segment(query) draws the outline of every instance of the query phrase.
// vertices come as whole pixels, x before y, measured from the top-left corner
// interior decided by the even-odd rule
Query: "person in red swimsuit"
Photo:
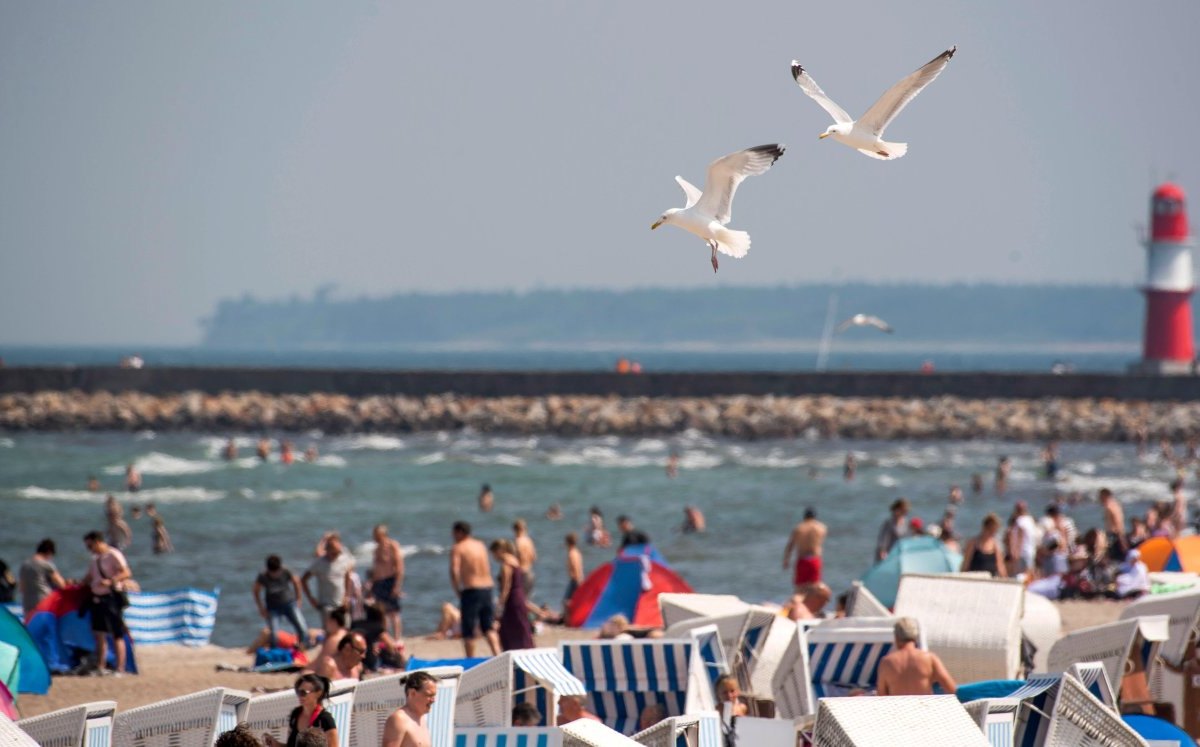
[[[785,571],[791,566],[791,557],[794,549],[796,556],[794,568],[793,582],[796,593],[803,592],[811,585],[821,581],[823,543],[827,534],[827,527],[817,519],[815,509],[808,507],[804,514],[804,519],[794,527],[784,553],[782,566]]]

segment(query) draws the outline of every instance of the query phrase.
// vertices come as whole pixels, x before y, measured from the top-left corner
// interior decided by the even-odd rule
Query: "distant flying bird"
[[[947,50],[893,86],[856,122],[838,105],[832,101],[797,61],[792,60],[792,74],[800,88],[830,114],[836,121],[819,138],[832,137],[868,156],[882,160],[891,160],[904,156],[907,150],[907,143],[890,143],[882,140],[884,130],[913,98],[935,79],[947,65],[956,50],[956,46]]]
[[[750,247],[750,237],[747,232],[730,230],[725,227],[731,219],[731,205],[736,189],[746,177],[765,173],[784,152],[786,146],[770,144],[747,149],[717,159],[709,165],[703,193],[680,176],[674,177],[686,195],[686,207],[669,209],[651,226],[652,230],[664,224],[675,225],[702,238],[711,250],[711,263],[715,273],[718,268],[717,250],[735,258],[745,257]]]
[[[841,333],[853,326],[872,326],[890,334],[894,332],[893,328],[883,320],[878,317],[864,314],[857,314],[839,324],[836,328],[836,332]]]

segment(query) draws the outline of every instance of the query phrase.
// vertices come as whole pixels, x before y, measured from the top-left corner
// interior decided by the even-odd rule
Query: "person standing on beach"
[[[501,610],[498,633],[502,648],[506,651],[533,648],[534,645],[523,579],[523,571],[514,544],[502,538],[493,541],[490,546],[490,551],[500,567],[499,579],[500,583],[499,596]]]
[[[93,530],[83,537],[84,545],[93,556],[88,569],[81,582],[90,592],[89,608],[91,613],[91,624],[95,645],[97,670],[104,674],[107,657],[107,641],[110,634],[113,640],[116,669],[117,674],[124,673],[126,657],[125,635],[128,631],[123,619],[123,603],[117,592],[122,591],[123,583],[131,577],[130,569],[122,552],[106,543],[102,534]]]
[[[895,543],[900,539],[907,536],[909,532],[909,524],[907,517],[909,510],[909,502],[903,497],[895,500],[890,507],[891,516],[883,522],[878,535],[875,556],[876,563],[887,557]]]
[[[1007,577],[1002,545],[997,537],[1001,524],[999,517],[994,513],[989,513],[982,522],[980,534],[968,541],[964,549],[960,572],[987,572],[993,577],[1003,578]]]
[[[22,602],[22,607],[27,616],[47,596],[54,590],[65,587],[66,583],[52,560],[57,551],[54,541],[46,537],[38,544],[35,553],[22,564],[19,570],[18,579]]]
[[[918,648],[919,628],[916,619],[905,617],[898,619],[894,626],[895,649],[881,660],[878,667],[877,694],[881,696],[894,695],[932,695],[934,682],[939,684],[945,694],[955,694],[956,683],[937,655]]]
[[[471,527],[466,521],[456,521],[452,529],[453,543],[449,561],[451,585],[460,602],[461,624],[465,657],[469,658],[474,656],[476,629],[484,636],[493,655],[501,653],[498,635],[494,628],[495,616],[493,597],[494,583],[491,576],[488,550],[481,541],[471,536]]]
[[[565,617],[569,611],[570,601],[584,578],[582,553],[578,547],[578,539],[576,533],[572,532],[566,535],[564,542],[567,549],[566,560],[566,567],[568,582],[564,596],[563,613]]]
[[[1125,520],[1122,506],[1116,499],[1113,491],[1106,487],[1099,490],[1098,499],[1103,511],[1103,523],[1111,558],[1115,561],[1119,562],[1125,559],[1129,546],[1125,529]]]
[[[307,625],[299,608],[301,588],[298,580],[290,570],[283,566],[279,556],[273,555],[267,557],[265,562],[266,570],[257,576],[252,588],[252,593],[260,615],[268,623],[269,635],[269,646],[274,647],[278,646],[276,637],[280,617],[287,621],[293,628],[301,645],[306,644],[309,638]]]
[[[427,716],[435,702],[438,688],[436,679],[426,672],[418,671],[408,676],[404,686],[406,698],[405,705],[392,713],[386,721],[382,740],[382,747],[431,747],[432,739],[427,724]]]
[[[398,542],[388,536],[388,527],[382,523],[374,527],[373,534],[376,544],[371,573],[371,593],[377,604],[381,605],[385,612],[385,627],[389,635],[395,639],[400,640],[402,627],[401,615],[402,607],[401,601],[405,569],[403,553]]]
[[[796,555],[793,576],[794,591],[802,594],[808,587],[821,581],[823,543],[827,535],[827,526],[818,520],[815,509],[809,507],[805,511],[803,520],[794,527],[785,548],[782,564],[783,570],[788,570],[791,565],[791,557],[794,549]]]
[[[520,563],[524,585],[524,590],[526,597],[531,595],[535,580],[535,574],[533,567],[537,560],[537,552],[535,544],[529,535],[526,521],[521,518],[517,518],[513,525],[515,551]]]
[[[492,511],[494,504],[494,495],[490,485],[485,483],[481,487],[480,493],[478,497],[478,506],[480,511],[486,513]]]
[[[322,623],[332,609],[345,605],[351,575],[355,565],[353,557],[345,552],[339,534],[334,532],[325,536],[324,553],[314,561],[301,578],[301,585],[307,598],[314,608],[320,611]],[[310,590],[309,579],[316,577],[317,593],[315,597]]]

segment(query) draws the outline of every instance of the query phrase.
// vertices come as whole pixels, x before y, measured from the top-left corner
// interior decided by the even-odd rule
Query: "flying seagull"
[[[747,232],[730,230],[725,227],[731,219],[732,200],[739,185],[746,177],[765,173],[784,152],[786,146],[770,144],[747,149],[717,159],[709,165],[703,192],[680,176],[674,177],[686,195],[686,207],[669,209],[651,226],[652,230],[664,224],[675,225],[702,238],[711,250],[711,263],[715,274],[718,269],[717,251],[736,258],[745,257],[750,247],[750,237]]]
[[[909,102],[914,98],[942,72],[956,51],[955,45],[894,85],[856,122],[838,105],[832,101],[797,61],[792,61],[792,74],[800,88],[832,116],[836,122],[818,137],[822,139],[830,136],[868,156],[882,160],[891,160],[904,156],[907,150],[907,143],[890,143],[882,140],[884,131]]]
[[[893,328],[883,320],[878,317],[859,313],[853,316],[839,324],[836,329],[836,332],[841,333],[853,326],[873,326],[885,332],[890,334],[894,332]]]

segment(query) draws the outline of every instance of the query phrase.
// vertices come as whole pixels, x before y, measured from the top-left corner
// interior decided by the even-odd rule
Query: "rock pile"
[[[986,400],[940,397],[927,399],[743,396],[692,398],[622,398],[614,396],[475,397],[450,394],[420,397],[390,396],[352,397],[338,394],[276,395],[248,392],[209,395],[195,392],[158,396],[129,392],[46,391],[0,396],[0,430],[86,430],[299,431],[315,429],[330,433],[453,430],[469,427],[482,432],[549,433],[564,435],[632,435],[672,433],[688,429],[747,440],[817,434],[823,437],[895,439],[991,439],[1008,440],[1131,441],[1139,438],[1180,440],[1192,436],[1200,419],[1200,403],[1134,402],[1082,399]]]

